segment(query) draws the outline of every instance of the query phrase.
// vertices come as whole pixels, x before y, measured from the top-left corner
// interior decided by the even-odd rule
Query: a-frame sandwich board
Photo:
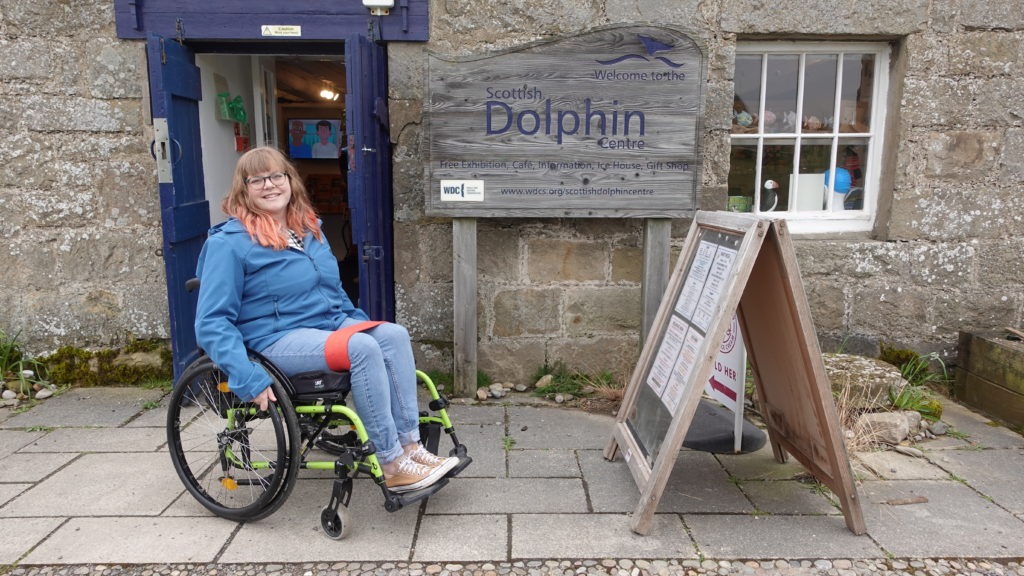
[[[776,459],[784,463],[788,452],[838,497],[847,525],[854,534],[864,534],[866,528],[835,407],[798,268],[795,253],[785,220],[769,220],[735,212],[697,212],[637,365],[628,384],[605,455],[611,461],[621,452],[642,495],[630,524],[635,533],[648,534],[659,501],[692,420],[717,353],[734,313],[738,315],[756,387],[757,399]]]

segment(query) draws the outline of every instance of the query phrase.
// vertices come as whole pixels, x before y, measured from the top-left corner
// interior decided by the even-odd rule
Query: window
[[[844,43],[775,43],[740,44],[737,48],[731,135],[731,164],[728,183],[728,209],[787,218],[794,232],[816,232],[869,230],[873,222],[878,194],[879,169],[888,77],[889,48],[886,44]]]

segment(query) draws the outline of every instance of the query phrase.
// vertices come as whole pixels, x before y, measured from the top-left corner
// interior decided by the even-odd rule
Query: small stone
[[[17,398],[17,393],[13,390],[9,389],[5,389],[2,394],[2,399],[7,400],[13,400]]]
[[[35,399],[40,400],[48,398],[53,396],[53,391],[48,388],[44,387],[37,391],[35,395]]]
[[[477,399],[482,401],[488,399],[489,395],[488,389],[484,388],[479,388],[476,392]]]
[[[547,374],[538,379],[534,386],[535,388],[539,388],[551,385],[553,379],[553,375]]]
[[[932,434],[939,436],[947,434],[949,429],[949,426],[943,422],[939,421],[935,421],[929,425],[929,429]]]
[[[528,390],[528,386],[524,384],[516,384],[514,388],[517,392],[524,392]]]

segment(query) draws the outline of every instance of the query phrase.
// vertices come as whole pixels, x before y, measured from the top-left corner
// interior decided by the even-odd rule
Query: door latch
[[[167,118],[153,118],[154,140],[151,146],[151,154],[155,158],[157,165],[157,174],[159,183],[172,183],[171,154]]]
[[[382,260],[384,255],[383,247],[375,245],[364,245],[362,247],[362,259],[364,262],[377,261]]]

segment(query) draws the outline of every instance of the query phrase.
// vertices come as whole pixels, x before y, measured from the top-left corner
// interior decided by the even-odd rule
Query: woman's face
[[[282,224],[286,221],[287,208],[291,197],[291,187],[289,175],[282,169],[277,168],[255,173],[246,178],[246,193],[253,206],[268,213]]]

